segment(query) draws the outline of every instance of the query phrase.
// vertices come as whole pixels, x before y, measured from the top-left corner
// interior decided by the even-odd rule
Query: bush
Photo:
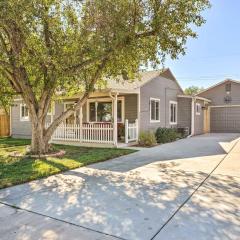
[[[139,145],[142,146],[149,147],[153,146],[157,144],[156,139],[154,133],[150,132],[141,132],[139,136]]]
[[[180,137],[180,135],[177,131],[176,129],[172,128],[158,128],[155,134],[157,143],[166,143],[174,141],[178,138]]]

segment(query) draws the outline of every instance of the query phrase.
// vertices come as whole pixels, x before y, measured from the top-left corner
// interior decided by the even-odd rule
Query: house
[[[141,72],[139,79],[135,81],[111,80],[107,81],[107,86],[103,89],[96,89],[90,96],[86,103],[81,109],[71,116],[61,125],[56,130],[51,140],[58,143],[63,143],[87,145],[107,146],[111,145],[118,146],[137,140],[140,131],[155,131],[158,127],[177,128],[184,128],[188,130],[191,135],[204,133],[204,112],[211,101],[206,98],[198,96],[193,97],[184,95],[183,90],[169,68],[162,71],[155,71]],[[12,137],[31,138],[31,125],[28,110],[21,98],[15,99],[11,112]],[[49,124],[66,109],[74,104],[80,96],[74,96],[70,98],[65,98],[57,100],[48,115],[47,122]]]
[[[9,136],[10,132],[10,128],[9,117],[6,113],[4,109],[0,108],[0,137],[5,136]]]
[[[209,119],[208,123],[209,127],[208,127],[210,132],[227,132],[232,133],[230,132],[239,133],[240,131],[240,82],[231,79],[227,79],[215,85],[208,88],[197,95],[199,97],[207,98],[211,100],[211,104],[208,111]]]

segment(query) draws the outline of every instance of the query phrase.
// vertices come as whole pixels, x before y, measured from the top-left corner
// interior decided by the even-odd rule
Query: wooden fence
[[[10,132],[9,116],[5,115],[0,115],[0,137],[5,136],[9,136]]]

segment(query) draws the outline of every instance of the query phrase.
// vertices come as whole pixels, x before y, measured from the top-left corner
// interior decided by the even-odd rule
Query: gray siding
[[[188,127],[190,132],[191,132],[191,113],[192,103],[192,99],[188,98],[179,98],[178,101],[178,126],[181,127]]]
[[[31,138],[31,119],[30,119],[27,121],[21,121],[20,118],[20,104],[21,104],[25,103],[21,100],[17,101],[14,101],[14,103],[12,107],[11,108],[11,121],[12,133],[12,137],[19,138]],[[51,116],[49,115],[48,115],[46,121],[48,124],[51,120]]]
[[[239,133],[240,131],[240,107],[221,107],[219,108],[211,108],[211,112],[210,125],[211,132],[217,132],[222,133],[220,132]]]
[[[240,84],[239,84],[232,82],[231,83],[231,92],[229,96],[231,96],[232,100],[230,104],[225,103],[224,99],[227,95],[225,89],[225,84],[230,82],[226,82],[207,91],[200,94],[199,95],[199,96],[207,98],[211,100],[212,101],[211,104],[212,106],[221,105],[230,105],[228,104],[235,105],[240,105]]]
[[[169,101],[177,101],[177,95],[182,93],[181,89],[179,87],[175,81],[165,78],[161,77],[157,77],[152,80],[140,88],[140,102],[141,106],[140,117],[140,130],[143,131],[149,130],[154,131],[159,127],[172,127],[169,123]],[[151,123],[150,120],[150,98],[156,98],[160,99],[160,122],[155,123]]]
[[[195,104],[195,117],[194,132],[195,135],[203,134],[204,130],[204,113],[202,109],[202,108],[204,105],[204,101],[198,100],[197,100]],[[196,112],[196,105],[198,102],[201,106],[200,111],[200,115],[197,115]]]
[[[12,107],[11,108],[11,120],[12,132],[12,136],[16,138],[31,138],[31,121],[20,121],[20,104],[23,103],[21,100],[19,101],[15,101]]]
[[[56,101],[55,104],[54,115],[54,119],[58,117],[64,110],[64,103],[60,101]]]
[[[131,122],[134,122],[138,117],[138,95],[136,94],[132,94],[130,95],[126,95],[124,96],[125,100],[125,119],[128,119],[130,123]]]

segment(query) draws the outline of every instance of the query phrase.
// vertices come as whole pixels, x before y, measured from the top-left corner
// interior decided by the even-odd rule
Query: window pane
[[[92,121],[96,121],[96,116],[95,113],[96,115],[95,106],[95,102],[91,102],[89,105],[89,120]]]
[[[29,116],[29,112],[27,107],[25,106],[27,105],[22,105],[21,108],[21,117],[25,118]]]
[[[155,120],[155,101],[151,100],[151,120]]]
[[[175,124],[176,120],[176,104],[174,104],[173,107],[173,121]]]
[[[156,113],[155,120],[159,120],[159,103],[157,100],[155,103],[156,111]]]
[[[118,102],[117,110],[117,114],[118,122],[122,122],[122,102],[120,99]]]
[[[112,118],[112,102],[99,102],[97,106],[97,121],[100,122],[110,122]]]
[[[173,122],[174,121],[174,117],[173,114],[174,114],[173,111],[174,113],[173,104],[171,104],[170,107],[170,121]]]

